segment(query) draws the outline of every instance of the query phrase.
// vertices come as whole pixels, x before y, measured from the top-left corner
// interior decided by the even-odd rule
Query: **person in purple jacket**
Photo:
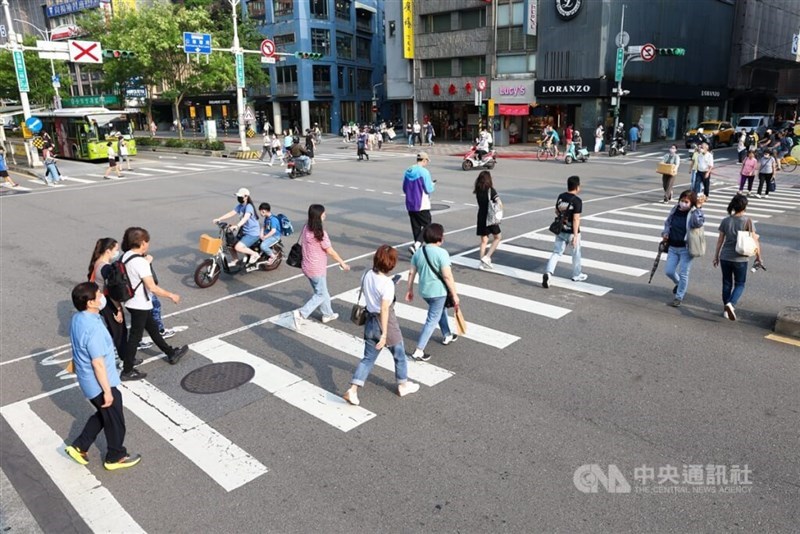
[[[425,229],[432,222],[430,210],[430,196],[434,191],[434,182],[431,177],[430,171],[426,168],[430,160],[427,152],[419,152],[416,158],[417,163],[406,170],[403,182],[403,190],[405,194],[406,207],[409,215],[414,243],[408,248],[412,256],[422,244],[422,236]]]

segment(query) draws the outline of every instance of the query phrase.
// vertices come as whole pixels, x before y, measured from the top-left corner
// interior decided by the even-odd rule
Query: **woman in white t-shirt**
[[[387,346],[394,357],[396,378],[398,385],[398,394],[402,397],[419,390],[419,385],[408,381],[406,356],[402,336],[393,306],[395,298],[395,279],[388,276],[397,264],[397,250],[389,245],[380,245],[373,258],[373,268],[364,275],[361,285],[367,313],[367,319],[364,330],[365,345],[363,358],[360,362],[351,380],[351,386],[342,397],[353,405],[359,405],[358,388],[363,386],[382,348]]]

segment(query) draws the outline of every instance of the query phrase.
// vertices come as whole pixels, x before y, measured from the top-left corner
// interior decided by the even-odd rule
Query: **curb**
[[[774,329],[775,333],[786,336],[800,339],[800,307],[796,306],[790,306],[785,308],[778,313],[776,323]]]

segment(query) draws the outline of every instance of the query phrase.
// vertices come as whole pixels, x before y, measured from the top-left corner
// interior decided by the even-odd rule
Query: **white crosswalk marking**
[[[87,183],[96,183],[96,181],[94,180],[90,180],[71,177],[66,177],[62,176],[61,179],[63,180],[86,184]]]
[[[586,258],[582,258],[581,262],[582,267],[595,268],[601,270],[638,277],[650,272],[648,270],[636,268],[618,264],[599,261]],[[552,253],[548,251],[526,248],[508,244],[502,243],[499,246],[499,250],[515,253],[520,255],[545,259],[549,259]],[[572,257],[566,254],[561,256],[559,262],[572,265]]]
[[[217,338],[212,338],[190,345],[191,349],[214,362],[237,361],[252,366],[256,372],[251,382],[277,397],[342,431],[346,432],[375,417],[377,415],[359,406],[352,406],[340,397],[308,382],[299,377],[244,350]],[[290,313],[287,318],[272,318],[272,322],[291,328],[287,321],[293,321]]]
[[[663,219],[664,221],[669,214],[669,210],[666,210],[662,207],[640,206],[635,206],[627,209],[629,209],[660,213],[663,215]],[[705,214],[705,219],[715,219],[720,220],[725,217],[709,214]],[[770,217],[769,215],[765,215],[765,217]],[[634,214],[637,212],[629,212]]]
[[[608,252],[612,252],[651,259],[653,259],[654,255],[652,250],[645,250],[591,241],[581,239],[580,244],[582,248],[599,249]],[[525,235],[526,238],[554,243],[555,235],[549,234],[548,235],[535,233],[530,233]],[[662,259],[666,259],[666,255],[662,255]]]
[[[658,225],[625,220],[611,219],[607,217],[595,216],[591,215],[586,217],[582,217],[582,222],[588,220],[610,224],[620,225],[628,227],[633,227],[650,229],[661,230],[663,229],[663,225]]]
[[[178,172],[179,171],[169,170],[165,170],[161,168],[139,167],[143,170],[158,173],[173,174],[177,174]]]
[[[0,412],[21,440],[31,452],[33,457],[41,466],[92,532],[144,532],[143,528],[134,520],[114,497],[88,469],[77,464],[66,455],[64,442],[49,425],[36,414],[27,402],[23,401],[0,408]]]
[[[585,224],[581,224],[580,229],[581,233],[591,233],[613,237],[617,237],[621,238],[651,242],[659,242],[663,239],[658,235],[653,235],[635,234],[628,232],[624,232],[602,229],[589,226],[588,228]]]
[[[651,152],[653,153],[637,154],[636,153],[636,157],[641,158],[645,158],[655,156],[663,156],[663,154],[659,152]]]
[[[121,384],[119,388],[129,393],[124,400],[124,405],[147,425],[177,449],[227,491],[231,491],[249,482],[267,472],[267,468],[261,463],[174,400],[147,381],[129,381]]]

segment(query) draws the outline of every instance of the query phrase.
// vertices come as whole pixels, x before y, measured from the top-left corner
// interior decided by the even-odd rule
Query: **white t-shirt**
[[[395,295],[395,285],[390,277],[370,270],[366,273],[363,283],[363,292],[366,304],[367,311],[374,313],[379,313],[381,309],[381,305],[382,301],[386,301],[393,302]]]
[[[150,264],[144,257],[136,257],[127,262],[126,266],[131,287],[135,289],[134,297],[125,302],[125,308],[139,310],[150,310],[153,308],[152,301],[148,298],[149,294],[146,290],[142,278],[153,276]],[[136,253],[132,251],[128,251],[122,256],[122,261],[125,261]]]

